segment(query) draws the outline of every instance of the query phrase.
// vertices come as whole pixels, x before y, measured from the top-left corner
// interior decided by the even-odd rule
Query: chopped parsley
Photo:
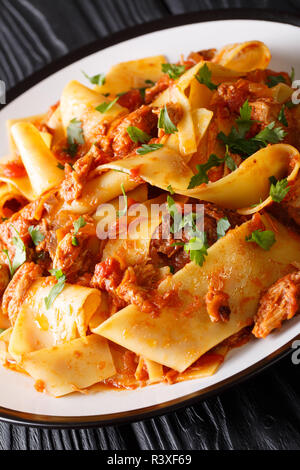
[[[291,67],[291,71],[290,78],[292,84],[295,78],[295,70],[293,66]]]
[[[167,188],[167,189],[171,195],[174,195],[175,192],[174,191],[171,185],[170,184]]]
[[[174,123],[171,121],[166,105],[161,109],[158,121],[158,128],[162,128],[166,134],[172,134],[178,132],[178,130]]]
[[[153,143],[155,144],[144,144],[139,148],[136,151],[136,153],[140,155],[144,155],[151,152],[155,151],[163,147],[163,144],[157,144]]]
[[[285,137],[286,133],[281,127],[275,127],[275,121],[272,122],[256,135],[250,139],[246,139],[246,135],[254,122],[251,118],[251,107],[248,102],[247,99],[240,109],[240,115],[238,119],[236,119],[236,128],[234,125],[227,136],[222,132],[219,133],[217,137],[234,153],[240,154],[243,158],[247,158],[254,153],[265,146],[269,143],[275,144],[281,141]]]
[[[224,235],[225,237],[226,232],[230,227],[231,225],[227,217],[223,217],[225,218],[221,218],[217,223],[217,235],[218,239],[223,237]]]
[[[269,230],[263,230],[265,231],[258,229],[260,230],[254,230],[251,234],[251,235],[245,237],[246,242],[253,242],[255,243],[265,250],[269,250],[276,241],[275,236],[273,232]]]
[[[57,168],[62,169],[60,170],[64,170],[65,166],[64,168],[64,164],[63,166],[60,162],[57,164]]]
[[[163,72],[168,74],[171,79],[176,79],[178,78],[184,73],[186,68],[185,65],[178,65],[169,63],[165,63],[161,65],[162,72]]]
[[[73,118],[70,122],[67,128],[67,137],[68,147],[66,150],[68,154],[73,158],[76,154],[78,149],[78,145],[81,145],[85,143],[82,126],[82,121],[78,120],[77,118]]]
[[[57,282],[51,289],[48,296],[44,298],[45,303],[47,311],[49,309],[56,298],[62,291],[64,289],[65,285],[66,277],[63,273],[61,269],[53,269],[49,272],[54,276],[55,276],[57,280]]]
[[[11,267],[11,273],[12,277],[13,275],[16,271],[26,260],[26,248],[18,232],[12,224],[11,226],[14,230],[16,232],[16,236],[12,237],[12,241],[16,248],[14,258]]]
[[[209,179],[208,178],[207,172],[213,167],[221,165],[224,161],[224,159],[220,158],[216,155],[215,154],[211,154],[208,160],[205,164],[200,164],[196,165],[196,168],[198,172],[197,174],[193,175],[190,181],[187,189],[191,189],[204,183],[208,183]]]
[[[290,189],[289,185],[288,187],[288,182],[286,178],[277,181],[275,177],[270,177],[271,186],[270,189],[270,195],[273,201],[279,203],[283,200],[288,193]]]
[[[195,77],[198,81],[200,84],[204,84],[205,85],[211,90],[215,90],[219,87],[217,85],[211,82],[211,79],[212,73],[209,69],[206,63],[199,69],[199,70]]]
[[[119,98],[118,96],[112,101],[108,102],[104,102],[102,103],[96,107],[94,108],[98,111],[103,114],[107,112],[115,105]]]
[[[37,246],[43,241],[45,237],[41,232],[39,229],[39,226],[30,226],[28,229],[28,231],[30,235],[35,246]]]
[[[198,232],[196,224],[196,214],[192,212],[184,216],[181,215],[176,206],[174,199],[169,195],[167,198],[167,207],[168,211],[173,219],[173,224],[170,228],[171,233],[176,233],[183,228],[187,228],[188,232],[193,235],[188,242],[176,242],[171,245],[174,246],[183,246],[184,250],[190,255],[190,259],[200,266],[202,266],[207,255],[207,243],[206,236],[205,232]]]
[[[117,211],[117,218],[120,218],[126,215],[128,210],[128,199],[124,188],[124,184],[122,182],[121,186],[121,189],[123,194],[124,202],[124,207],[121,211]]]
[[[99,85],[100,86],[104,85],[105,81],[105,74],[102,73],[92,76],[87,75],[84,71],[82,71],[83,75],[89,80],[91,84]]]
[[[128,128],[127,126],[127,132],[129,135],[132,141],[136,143],[140,142],[143,143],[147,143],[151,138],[151,136],[137,127],[133,126],[129,126]]]
[[[6,332],[6,329],[0,328],[0,334],[2,334],[5,330]]]
[[[285,105],[283,104],[280,110],[278,117],[278,121],[282,122],[283,125],[287,127],[288,127],[288,122],[286,118],[285,111]]]
[[[86,222],[82,216],[81,216],[73,223],[74,231],[72,239],[72,245],[75,246],[79,246],[79,244],[78,240],[76,236],[79,230],[85,226],[86,224]]]
[[[286,134],[286,132],[280,127],[275,127],[275,122],[273,121],[261,131],[252,139],[255,141],[260,142],[264,144],[263,146],[265,146],[269,143],[275,144],[283,140]]]
[[[267,78],[267,85],[270,89],[271,88],[275,86],[279,83],[286,83],[286,81],[284,77],[280,74],[278,75],[268,75]]]
[[[154,86],[155,84],[155,82],[149,79],[147,79],[146,78],[145,83],[151,86]]]
[[[194,261],[197,265],[202,266],[208,253],[207,250],[206,236],[204,232],[199,232],[198,236],[194,237],[184,244],[184,250],[188,253],[189,253],[191,261]]]

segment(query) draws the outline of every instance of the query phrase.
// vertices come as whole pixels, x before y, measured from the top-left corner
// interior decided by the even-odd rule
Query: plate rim
[[[290,353],[290,349],[293,342],[300,338],[300,333],[287,343],[266,357],[249,367],[215,384],[181,397],[158,404],[129,411],[103,415],[77,416],[65,416],[43,415],[18,411],[0,406],[0,420],[10,424],[27,425],[34,427],[65,429],[72,428],[87,428],[123,424],[148,419],[164,414],[176,411],[181,408],[189,406],[222,392],[229,388],[257,375]],[[7,103],[0,106],[0,111],[22,94],[44,79],[73,63],[90,55],[106,48],[137,37],[154,32],[180,26],[198,23],[225,20],[252,20],[276,22],[300,27],[300,15],[284,12],[279,10],[259,9],[231,8],[227,9],[209,10],[167,16],[163,18],[131,27],[110,35],[106,38],[100,38],[69,53],[53,61],[15,85],[6,93]]]

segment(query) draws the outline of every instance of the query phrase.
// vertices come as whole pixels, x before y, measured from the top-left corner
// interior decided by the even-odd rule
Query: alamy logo
[[[0,104],[6,104],[6,86],[4,81],[2,80],[0,80]]]

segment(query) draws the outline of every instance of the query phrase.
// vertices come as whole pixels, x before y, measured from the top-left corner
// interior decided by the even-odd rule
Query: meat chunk
[[[137,306],[142,312],[148,313],[156,315],[158,312],[158,306],[153,302],[154,298],[153,291],[139,284],[133,267],[130,266],[125,272],[124,276],[121,282],[116,291],[119,298],[123,300],[127,304],[133,304]]]
[[[144,105],[135,111],[124,117],[114,131],[114,134],[112,142],[112,147],[114,154],[114,156],[119,158],[127,155],[136,148],[137,148],[139,144],[132,141],[126,129],[130,126],[136,127],[151,136],[154,136],[157,129],[157,116],[152,112],[152,108]]]
[[[96,265],[95,268],[94,274],[91,281],[91,286],[111,293],[115,293],[114,292],[122,280],[124,272],[121,268],[119,261],[112,257],[108,257],[106,260]]]
[[[300,271],[287,275],[276,282],[270,287],[262,297],[260,301],[258,311],[255,318],[255,324],[252,333],[258,338],[264,338],[274,329],[280,328],[284,320],[290,319],[299,311],[300,291]]]
[[[104,154],[103,156],[103,151],[99,149],[96,145],[93,145],[89,151],[86,155],[78,159],[72,168],[70,164],[66,163],[65,168],[65,177],[61,185],[61,194],[64,200],[68,202],[78,199],[81,197],[84,186],[86,184],[89,174],[94,168],[100,164],[104,163],[108,160]]]
[[[0,249],[8,249],[9,255],[11,259],[14,257],[15,251],[15,246],[12,242],[13,237],[15,237],[17,231],[25,245],[27,245],[31,242],[31,238],[28,229],[31,225],[37,225],[39,216],[37,214],[40,203],[39,199],[26,206],[17,213],[13,215],[10,219],[0,224]]]
[[[25,262],[18,270],[8,285],[7,289],[5,291],[3,297],[2,304],[3,314],[7,314],[13,326],[17,318],[19,310],[26,296],[27,292],[31,285],[35,280],[41,276],[42,272],[41,267],[31,262]]]
[[[96,236],[96,232],[95,225],[91,222],[87,222],[85,226],[79,229],[79,230],[75,237],[73,230],[67,233],[58,244],[53,262],[53,267],[56,269],[61,269],[66,276],[69,282],[76,282],[77,277],[85,273],[93,270],[100,254],[100,241]]]
[[[172,79],[167,75],[169,74],[164,74],[155,84],[155,85],[145,90],[145,100],[146,104],[148,104],[152,102],[159,94],[165,90],[173,83],[173,79]]]
[[[131,112],[135,110],[140,107],[143,103],[143,99],[141,93],[139,89],[133,89],[128,91],[128,92],[121,95],[118,100],[118,104],[121,106],[126,108]]]
[[[220,322],[218,321],[228,322],[231,311],[228,302],[229,296],[224,292],[220,290],[216,290],[213,286],[210,286],[205,298],[206,305],[208,314],[212,322]]]

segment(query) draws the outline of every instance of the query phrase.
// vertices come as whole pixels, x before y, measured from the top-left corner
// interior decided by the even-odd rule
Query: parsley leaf
[[[174,195],[174,191],[171,185],[170,184],[167,188],[167,189],[171,195]]]
[[[155,82],[149,79],[146,79],[145,82],[147,84],[153,86],[155,85]]]
[[[60,170],[64,170],[65,166],[64,168],[64,164],[63,166],[60,162],[57,164],[57,168],[62,169]]]
[[[237,168],[237,166],[235,162],[231,156],[229,152],[228,145],[226,145],[226,151],[224,159],[226,165],[230,171],[235,171]]]
[[[86,224],[86,222],[82,216],[81,216],[73,223],[74,231],[74,235],[78,235],[77,234],[80,228],[83,228]]]
[[[290,78],[292,84],[295,78],[295,70],[293,66],[291,67],[291,71]]]
[[[286,81],[284,77],[280,74],[278,75],[268,75],[267,78],[267,85],[270,89],[271,88],[275,86],[279,83],[286,83]]]
[[[194,261],[197,265],[202,266],[208,253],[207,250],[207,246],[205,233],[202,232],[197,236],[191,239],[185,244],[184,245],[184,250],[188,253],[189,253],[191,261]]]
[[[144,155],[151,152],[155,151],[163,147],[163,144],[143,144],[141,147],[136,150],[136,153],[140,155]]]
[[[118,96],[112,101],[108,102],[104,102],[102,103],[96,107],[94,108],[98,111],[103,114],[107,112],[115,105],[119,98]]]
[[[217,235],[218,239],[224,236],[225,236],[226,231],[230,228],[231,225],[227,217],[223,217],[225,218],[221,218],[217,223]]]
[[[72,245],[75,246],[79,246],[79,244],[78,240],[76,236],[73,236],[72,239]]]
[[[178,132],[178,131],[177,127],[173,123],[170,118],[166,105],[161,109],[158,121],[158,128],[162,128],[165,132],[167,134],[172,134]]]
[[[246,242],[254,242],[266,251],[270,249],[272,245],[276,242],[275,236],[273,232],[269,230],[263,230],[265,231],[259,230],[254,230],[251,234],[251,235],[245,237]]]
[[[285,105],[283,104],[281,108],[278,116],[278,120],[285,126],[288,127],[288,122],[285,115]]]
[[[14,257],[11,268],[11,275],[13,275],[16,271],[26,260],[26,248],[18,232],[12,224],[11,226],[14,230],[16,232],[16,236],[12,237],[12,241],[16,248]]]
[[[83,75],[89,80],[91,84],[99,85],[100,86],[104,85],[105,81],[105,74],[103,74],[103,73],[92,76],[87,75],[84,71],[82,71]]]
[[[85,143],[82,126],[82,121],[78,120],[77,118],[73,118],[70,122],[67,128],[67,139],[68,145],[67,152],[68,152],[70,156],[74,157],[77,153],[78,145],[81,145]]]
[[[5,330],[6,332],[6,329],[0,328],[0,334],[2,334]]]
[[[126,215],[128,210],[128,199],[124,188],[124,184],[122,182],[121,187],[121,189],[123,194],[124,202],[124,206],[123,210],[119,211],[117,211],[117,218],[118,218],[122,217]]]
[[[272,179],[270,190],[270,195],[273,201],[280,203],[285,197],[291,188],[288,186],[288,182],[286,178],[283,179],[275,182]]]
[[[50,273],[56,277],[57,281],[57,282],[51,289],[48,296],[44,298],[45,303],[47,311],[49,309],[56,298],[62,291],[64,289],[65,285],[66,277],[63,273],[61,269],[52,269],[54,270],[50,270]]]
[[[211,79],[212,73],[209,69],[206,63],[199,69],[199,70],[195,77],[198,81],[200,84],[204,84],[205,85],[211,90],[215,90],[219,87],[218,86],[211,82]]]
[[[132,141],[136,143],[140,142],[143,143],[147,143],[151,138],[151,136],[137,127],[133,126],[129,126],[128,128],[127,126],[127,132],[129,135]]]
[[[37,246],[44,240],[45,236],[40,232],[39,227],[40,226],[30,226],[28,229],[28,231],[30,235],[35,246]]]
[[[251,115],[252,107],[249,105],[248,98],[243,104],[240,109],[240,117],[236,119],[236,121],[238,128],[238,134],[239,138],[244,138],[246,134],[250,129],[252,125],[255,121],[251,119]]]
[[[190,181],[187,189],[193,189],[193,188],[209,181],[207,173],[210,168],[221,165],[224,161],[224,159],[219,158],[216,154],[211,154],[208,160],[205,164],[201,164],[196,165],[196,170],[197,168],[198,173],[193,176],[192,177]]]
[[[161,67],[162,71],[163,72],[168,74],[171,79],[176,79],[180,77],[185,71],[186,68],[185,65],[179,65],[167,63],[163,63]]]
[[[258,141],[262,142],[265,146],[269,143],[275,144],[281,141],[285,137],[286,133],[281,127],[275,127],[275,121],[273,121],[261,131],[253,138],[254,141]]]
[[[237,153],[245,159],[269,143],[277,143],[283,139],[286,133],[281,127],[275,127],[275,122],[273,121],[255,136],[249,140],[245,138],[246,133],[250,130],[252,123],[256,121],[251,120],[251,107],[248,102],[247,99],[240,109],[240,117],[236,120],[237,128],[233,126],[227,137],[222,131],[217,136],[233,153]]]

